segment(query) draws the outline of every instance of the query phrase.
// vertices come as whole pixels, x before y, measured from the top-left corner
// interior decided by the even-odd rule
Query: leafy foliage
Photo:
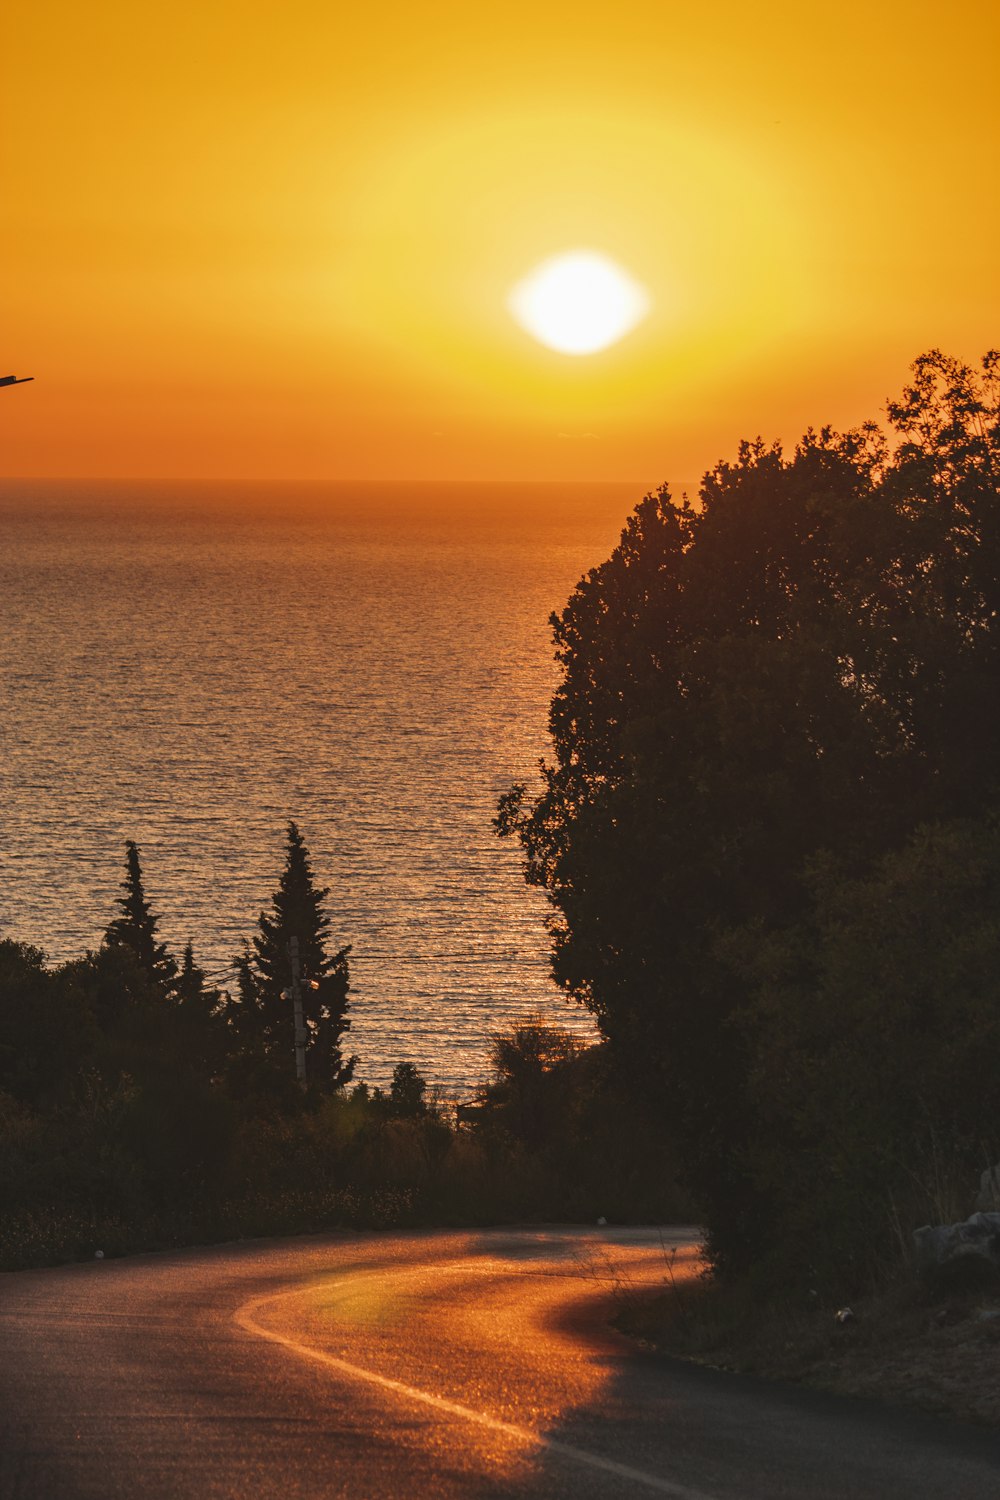
[[[483,1093],[484,1103],[495,1121],[502,1123],[512,1136],[527,1145],[536,1147],[550,1139],[571,1114],[572,1080],[568,1066],[582,1049],[570,1034],[548,1024],[539,1016],[530,1016],[491,1036],[489,1049],[490,1075]]]
[[[871,1281],[903,1226],[965,1217],[980,1172],[998,1157],[1000,1129],[1000,819],[992,812],[982,820],[956,820],[918,828],[902,849],[887,854],[865,875],[847,876],[829,860],[817,861],[807,878],[813,902],[801,921],[790,929],[736,931],[728,941],[728,958],[749,983],[753,999],[738,1021],[751,1050],[751,1099],[756,1119],[751,1158],[755,1177],[767,1190],[786,1234],[771,1253],[775,1275],[791,1278],[788,1251],[808,1244],[814,1274]],[[967,1191],[949,1202],[948,1182],[965,1182]]]
[[[497,829],[522,841],[528,880],[546,890],[553,904],[553,966],[558,982],[593,1011],[616,1053],[684,1138],[690,1184],[703,1196],[718,1265],[746,1266],[780,1233],[772,1174],[759,1173],[753,1072],[768,1044],[739,1020],[753,1001],[755,980],[733,961],[726,935],[739,929],[778,934],[810,920],[821,895],[807,874],[823,854],[847,877],[861,878],[929,819],[977,818],[994,794],[1000,721],[999,355],[987,354],[979,374],[934,350],[917,361],[912,384],[889,409],[890,431],[808,432],[790,457],[758,440],[705,476],[698,508],[661,490],[640,502],[610,559],[583,578],[553,627],[562,677],[550,710],[553,751],[536,796],[516,786],[500,804]]]

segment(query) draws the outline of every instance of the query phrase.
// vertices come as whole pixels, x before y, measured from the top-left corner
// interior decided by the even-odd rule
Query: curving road
[[[672,1497],[685,1500],[996,1500],[1000,1493],[1000,1439],[843,1400],[704,1371],[640,1351],[607,1328],[606,1316],[623,1284],[663,1283],[664,1248],[657,1230],[529,1229],[474,1233],[372,1234],[247,1243],[0,1276],[0,1495],[5,1500],[168,1500],[422,1500],[426,1497]],[[671,1229],[662,1238],[680,1248],[677,1265],[694,1266],[693,1232]]]

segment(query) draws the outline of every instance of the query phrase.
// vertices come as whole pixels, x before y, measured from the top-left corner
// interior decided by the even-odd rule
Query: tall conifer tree
[[[291,1072],[293,1065],[294,1020],[291,996],[292,982],[291,938],[298,938],[300,985],[306,1031],[306,1063],[309,1086],[337,1088],[351,1080],[356,1058],[343,1059],[340,1040],[350,1028],[348,946],[328,953],[330,920],[323,906],[329,889],[316,887],[306,845],[295,822],[288,823],[285,866],[268,912],[260,912],[251,950],[239,963],[241,1002],[255,1012],[253,1028],[262,1039],[266,1051]]]
[[[141,967],[154,982],[166,989],[170,988],[177,975],[177,966],[164,944],[157,940],[158,917],[153,914],[144,892],[138,847],[133,840],[126,842],[126,874],[121,886],[123,894],[116,900],[122,914],[108,925],[104,941],[109,947],[124,946],[132,949]]]

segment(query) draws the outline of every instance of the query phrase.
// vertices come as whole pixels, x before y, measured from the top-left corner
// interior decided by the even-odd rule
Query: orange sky
[[[0,472],[15,475],[633,479],[643,485],[699,473],[748,434],[794,438],[809,422],[845,425],[878,411],[918,351],[936,344],[969,359],[998,340],[998,10],[985,0],[815,6],[718,0],[715,5],[564,0],[490,6],[313,0],[31,0],[3,7],[0,373],[35,374],[36,383],[0,392]],[[653,314],[610,351],[577,359],[542,348],[513,323],[505,305],[509,286],[551,253],[583,245],[612,255],[650,290]]]

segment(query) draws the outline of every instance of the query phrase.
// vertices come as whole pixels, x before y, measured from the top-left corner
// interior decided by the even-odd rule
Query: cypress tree
[[[181,966],[176,985],[177,994],[182,1003],[201,1001],[205,995],[205,973],[195,962],[192,942],[190,938],[183,951]]]
[[[292,1076],[294,1035],[290,939],[298,938],[301,995],[306,1032],[306,1066],[309,1085],[321,1088],[338,1088],[351,1080],[356,1058],[343,1059],[340,1041],[350,1028],[348,946],[328,952],[330,921],[323,905],[330,891],[316,886],[305,842],[295,822],[288,822],[285,866],[267,912],[260,912],[251,952],[239,963],[241,1002],[256,1012],[257,1026],[266,1051]]]
[[[192,941],[189,939],[183,951],[180,967],[172,988],[181,1012],[192,1019],[213,1024],[219,1019],[221,998],[218,990],[206,982],[206,973],[195,961]]]
[[[104,942],[109,947],[123,946],[132,949],[141,968],[154,983],[166,990],[172,986],[177,974],[177,965],[169,954],[165,944],[157,941],[158,917],[153,914],[144,892],[138,847],[133,840],[126,842],[126,873],[121,885],[123,894],[116,900],[122,914],[110,923],[105,933]]]

